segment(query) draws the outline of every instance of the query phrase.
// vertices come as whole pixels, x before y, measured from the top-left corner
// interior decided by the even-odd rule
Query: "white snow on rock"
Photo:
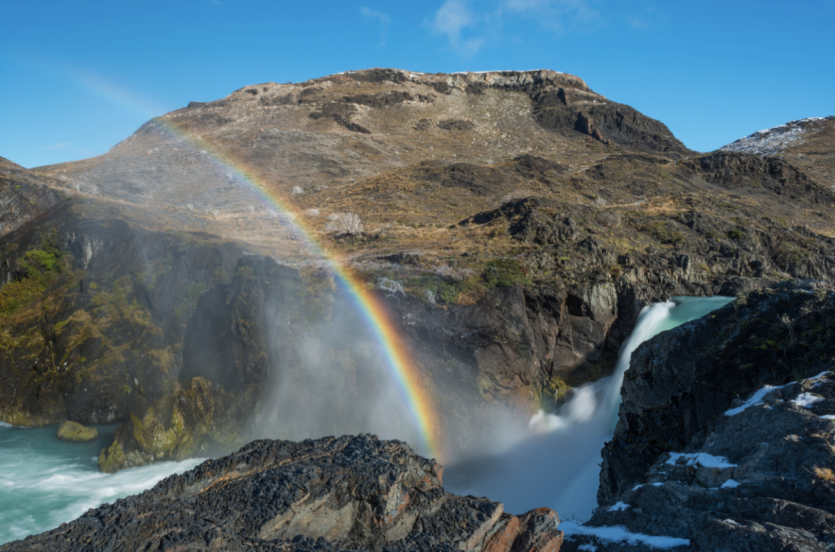
[[[790,145],[800,141],[805,133],[809,131],[813,124],[828,120],[835,120],[835,116],[828,117],[813,117],[789,122],[772,128],[761,130],[738,140],[721,148],[721,151],[741,152],[763,156],[779,154]]]
[[[824,382],[824,377],[832,373],[831,371],[825,371],[812,378],[808,378],[807,382],[815,384],[811,387],[816,387]]]
[[[666,463],[670,465],[677,465],[680,459],[684,459],[686,466],[694,466],[699,465],[706,468],[715,468],[719,469],[736,467],[736,465],[729,463],[727,459],[723,457],[714,456],[709,454],[700,452],[688,454],[682,453],[670,453],[670,458]]]
[[[611,526],[589,527],[572,520],[560,522],[559,529],[564,531],[565,539],[570,540],[575,536],[588,536],[596,538],[602,541],[615,542],[624,542],[634,545],[641,544],[660,549],[668,549],[690,545],[690,540],[666,536],[654,536],[631,532],[623,526]]]
[[[792,383],[781,386],[772,386],[766,385],[758,390],[744,403],[740,406],[729,410],[725,412],[725,416],[733,416],[738,414],[753,406],[759,405],[767,395],[773,391],[786,387]],[[822,399],[814,395],[807,393],[803,393],[791,401],[800,406],[807,407],[815,402]],[[812,388],[816,387],[824,382],[824,378],[833,372],[827,371],[805,380],[799,380],[814,384]]]
[[[822,400],[824,398],[810,393],[802,393],[795,398],[791,402],[801,407],[807,408],[813,404]]]
[[[766,385],[755,392],[753,396],[739,407],[731,409],[725,412],[725,416],[734,416],[753,406],[760,404],[765,396],[771,392],[784,387],[780,386],[777,387]]]
[[[721,488],[735,488],[739,486],[741,484],[736,481],[732,479],[728,479],[728,480],[724,482],[721,486]]]
[[[622,511],[627,509],[630,508],[630,505],[625,503],[621,501],[608,508],[608,511],[612,512],[617,511]]]

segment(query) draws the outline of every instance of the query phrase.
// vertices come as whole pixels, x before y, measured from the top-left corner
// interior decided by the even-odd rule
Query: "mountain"
[[[321,254],[305,245],[311,237],[330,258],[338,259],[384,304],[419,370],[416,384],[429,399],[445,432],[443,446],[449,457],[460,458],[495,440],[499,420],[511,419],[521,427],[538,408],[554,408],[572,387],[610,374],[619,349],[644,305],[676,295],[736,294],[795,276],[831,282],[835,261],[834,189],[822,154],[804,167],[794,158],[724,150],[701,155],[684,147],[663,124],[594,92],[578,77],[550,71],[426,74],[390,69],[348,72],[302,83],[249,85],[215,102],[198,103],[151,120],[104,156],[16,173],[53,199],[35,200],[37,215],[0,239],[0,329],[0,419],[21,425],[43,425],[67,418],[84,423],[123,423],[112,446],[99,459],[106,471],[158,460],[230,451],[253,437],[294,438],[369,431],[420,440],[410,418],[386,397],[397,396],[370,330],[345,287],[325,270]],[[825,148],[825,129],[807,137],[803,146]],[[340,225],[348,212],[358,215],[363,229]]]
[[[795,165],[804,170],[819,182],[832,186],[835,178],[835,116],[815,117],[792,121],[782,125],[757,132],[721,148],[724,151],[735,151],[759,155],[779,156],[791,161]]]

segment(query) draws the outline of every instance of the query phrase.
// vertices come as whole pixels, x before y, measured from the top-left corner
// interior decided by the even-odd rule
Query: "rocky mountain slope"
[[[759,131],[723,147],[722,151],[735,151],[764,156],[780,156],[806,171],[820,182],[832,184],[835,179],[835,157],[832,152],[835,145],[835,116],[815,117],[793,121],[779,126]]]
[[[442,466],[418,456],[404,443],[363,436],[323,439],[298,443],[282,441],[254,441],[231,456],[207,461],[187,473],[169,477],[146,492],[89,511],[81,517],[50,532],[0,546],[0,550],[192,550],[263,551],[342,550],[517,552],[558,552],[563,538],[556,513],[544,507],[517,517],[504,512],[501,504],[482,498],[454,496],[442,490]]]
[[[252,437],[299,437],[365,431],[411,436],[408,420],[353,407],[371,383],[389,380],[360,317],[288,220],[302,221],[307,233],[360,277],[386,304],[422,370],[421,383],[447,429],[444,447],[453,458],[490,441],[496,417],[525,421],[538,407],[553,407],[571,387],[607,374],[642,305],[675,295],[734,294],[794,276],[831,281],[835,259],[834,192],[824,169],[806,170],[791,157],[720,151],[704,155],[687,150],[664,125],[592,91],[580,78],[551,71],[432,75],[378,69],[341,74],[297,84],[248,86],[219,101],[196,104],[152,120],[103,157],[28,171],[9,165],[1,193],[11,194],[28,182],[61,201],[34,201],[39,210],[0,240],[3,288],[0,292],[0,419],[23,425],[52,424],[66,418],[85,423],[124,422],[117,439],[100,460],[106,470],[209,451],[226,452]],[[299,405],[312,400],[326,413],[299,433],[268,434]],[[365,229],[346,233],[330,220],[345,212],[357,213]],[[260,200],[252,182],[281,200],[288,213]]]

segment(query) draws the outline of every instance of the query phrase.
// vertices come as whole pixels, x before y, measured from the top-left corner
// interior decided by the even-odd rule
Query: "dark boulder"
[[[558,552],[562,541],[557,514],[544,507],[518,517],[505,513],[502,504],[483,498],[454,496],[442,490],[442,466],[419,456],[402,442],[361,435],[296,442],[255,440],[230,456],[209,460],[189,472],[167,478],[148,491],[90,510],[78,519],[51,531],[1,546],[0,550],[166,550],[291,551],[312,550],[416,550],[491,552]]]

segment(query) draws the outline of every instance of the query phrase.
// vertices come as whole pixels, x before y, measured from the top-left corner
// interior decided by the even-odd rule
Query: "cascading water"
[[[519,513],[541,506],[551,506],[564,519],[586,520],[594,507],[599,473],[600,451],[611,435],[617,419],[620,387],[632,353],[642,342],[661,332],[703,315],[730,302],[730,298],[678,298],[673,302],[663,303],[644,309],[631,336],[623,346],[614,376],[576,388],[569,401],[555,414],[537,414],[530,422],[528,430],[511,449],[469,462],[449,466],[444,474],[446,489],[454,493],[480,495],[504,502],[507,511]],[[55,439],[55,428],[23,429],[0,423],[0,544],[51,529],[84,513],[87,509],[149,488],[168,475],[190,469],[201,461],[167,462],[123,470],[113,475],[98,472],[95,455],[110,442],[115,427],[98,427],[101,438],[87,443],[68,443]]]
[[[621,386],[633,352],[640,344],[661,332],[703,316],[733,300],[726,297],[699,298],[693,297],[679,297],[671,301],[644,308],[629,339],[623,344],[614,374],[610,377],[578,387],[567,402],[554,414],[539,413],[531,419],[527,434],[508,450],[447,467],[444,474],[445,488],[454,493],[484,496],[503,502],[507,511],[521,513],[540,506],[548,506],[558,512],[562,519],[574,518],[580,521],[588,519],[595,508],[602,448],[611,437],[617,420]]]
[[[72,443],[57,440],[55,426],[35,429],[18,428],[0,422],[0,544],[45,531],[76,518],[88,509],[149,488],[168,475],[185,471],[197,465],[203,460],[195,459],[179,462],[165,462],[142,467],[123,470],[115,474],[104,474],[98,470],[96,457],[103,446],[109,445],[115,427],[96,426],[100,434],[98,439],[85,443]]]

